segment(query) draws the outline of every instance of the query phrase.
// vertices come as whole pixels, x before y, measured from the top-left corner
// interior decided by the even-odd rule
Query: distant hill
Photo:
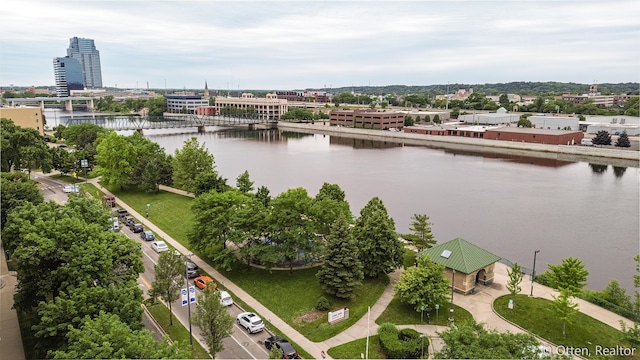
[[[375,95],[395,94],[397,95],[423,93],[436,94],[445,94],[449,87],[449,93],[453,93],[462,88],[466,89],[473,88],[474,92],[480,92],[486,95],[498,95],[506,93],[524,95],[560,95],[564,93],[583,94],[588,92],[590,84],[567,83],[557,82],[510,82],[508,83],[484,84],[447,84],[416,86],[397,85],[379,86],[360,86],[333,88],[329,89],[326,88],[306,89],[314,91],[329,91],[334,94],[345,92],[351,92]],[[619,83],[618,84],[608,83],[597,84],[599,92],[604,95],[615,94],[626,94],[639,95],[640,83]]]

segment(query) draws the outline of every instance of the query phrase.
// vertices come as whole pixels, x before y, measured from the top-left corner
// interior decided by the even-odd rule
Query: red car
[[[205,289],[208,286],[213,286],[214,289],[217,289],[217,285],[211,277],[207,276],[199,276],[194,279],[194,285],[201,289]]]

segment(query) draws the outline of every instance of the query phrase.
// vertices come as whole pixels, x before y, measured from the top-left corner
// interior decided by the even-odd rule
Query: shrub
[[[423,349],[422,344],[423,338],[420,338],[420,333],[412,329],[406,329],[398,330],[394,324],[388,323],[382,323],[378,331],[380,344],[387,357],[387,358],[398,359],[419,358]],[[427,339],[424,345],[427,349],[429,344]]]
[[[320,311],[325,311],[329,309],[330,307],[330,302],[324,297],[320,297],[317,301],[316,305],[316,309]]]

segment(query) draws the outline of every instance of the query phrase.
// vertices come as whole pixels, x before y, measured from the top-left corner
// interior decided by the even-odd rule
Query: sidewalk
[[[14,271],[9,272],[6,260],[3,246],[0,246],[0,353],[3,358],[19,360],[25,360],[25,355],[17,314],[17,312],[13,309],[15,288],[17,283],[17,277]]]

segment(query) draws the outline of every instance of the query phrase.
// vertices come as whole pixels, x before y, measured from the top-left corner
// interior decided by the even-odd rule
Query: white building
[[[580,130],[579,121],[580,120],[576,117],[545,116],[533,115],[535,116],[529,116],[528,119],[531,123],[533,127],[540,129],[544,129],[561,130],[567,128],[567,127],[571,130],[578,131]]]
[[[208,99],[204,99],[199,95],[187,95],[169,94],[165,96],[167,103],[167,112],[172,113],[181,113],[186,108],[189,114],[195,114],[198,107],[210,105]]]
[[[282,115],[288,111],[288,103],[286,99],[278,99],[275,93],[266,94],[266,98],[256,98],[252,93],[243,93],[241,97],[237,98],[227,97],[215,97],[215,105],[217,114],[222,114],[225,107],[231,107],[245,110],[253,106],[260,119],[271,120],[279,120]]]
[[[587,126],[587,133],[591,134],[595,134],[600,131],[603,130],[607,131],[611,135],[619,135],[626,131],[627,135],[632,136],[636,136],[640,135],[640,125],[611,124],[594,124]]]
[[[511,113],[508,113],[506,109],[500,108],[494,113],[487,113],[471,114],[459,115],[458,118],[459,121],[469,124],[490,125],[494,125],[516,123],[519,121],[520,115]]]

